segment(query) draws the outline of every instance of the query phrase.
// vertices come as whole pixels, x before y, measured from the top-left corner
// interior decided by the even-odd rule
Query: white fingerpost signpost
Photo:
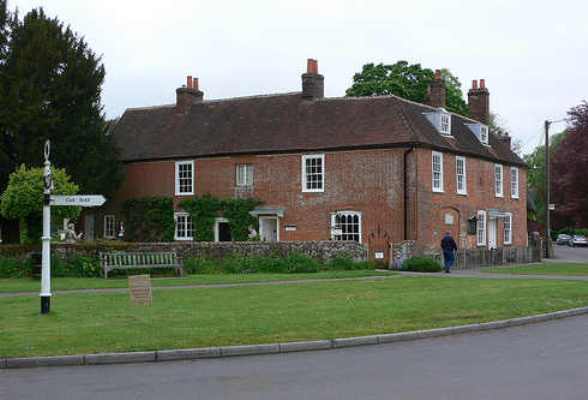
[[[42,263],[41,286],[41,314],[47,314],[50,310],[51,287],[50,268],[50,242],[51,238],[50,233],[50,217],[51,213],[50,208],[50,199],[53,188],[53,180],[51,170],[51,164],[49,160],[50,150],[50,141],[47,139],[44,149],[44,189],[43,212],[43,224],[42,247]]]
[[[54,186],[49,158],[50,154],[50,142],[48,139],[45,144],[44,151],[45,162],[44,163],[44,192],[43,215],[42,257],[41,291],[40,295],[41,299],[41,314],[46,314],[50,312],[51,284],[50,265],[51,251],[50,253],[51,233],[51,206],[65,206],[94,207],[103,205],[106,200],[103,195],[51,195]]]

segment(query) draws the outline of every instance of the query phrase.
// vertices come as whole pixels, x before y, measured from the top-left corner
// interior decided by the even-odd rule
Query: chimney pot
[[[189,90],[190,89],[193,87],[193,79],[191,75],[188,75],[187,78],[187,82],[186,86]]]
[[[441,77],[441,70],[437,69],[434,74],[434,81],[430,82],[427,90],[427,96],[426,103],[431,106],[437,108],[446,108],[446,90],[444,82]]]
[[[312,74],[318,74],[318,62],[316,59],[312,59],[311,58],[307,59],[307,73]]]
[[[489,100],[489,92],[485,85],[485,80],[480,78],[479,84],[480,82],[479,89],[477,80],[472,81],[472,88],[468,92],[468,105],[471,117],[481,123],[488,124],[490,115]]]
[[[200,90],[199,89],[199,79],[197,78],[193,78],[192,83],[192,89],[194,89],[196,91]]]
[[[324,77],[318,73],[318,60],[309,58],[307,61],[307,72],[302,75],[302,97],[306,99],[311,99],[311,100],[324,97]]]

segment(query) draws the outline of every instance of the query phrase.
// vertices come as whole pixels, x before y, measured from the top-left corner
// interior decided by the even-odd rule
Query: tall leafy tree
[[[33,9],[20,20],[15,17],[12,23],[6,49],[5,61],[0,66],[0,160],[6,167],[0,171],[0,193],[7,182],[8,174],[22,164],[29,166],[41,166],[43,144],[46,139],[52,140],[51,161],[58,167],[66,168],[82,191],[89,193],[96,192],[110,194],[120,181],[120,168],[115,150],[105,122],[101,102],[101,92],[105,71],[100,59],[88,46],[85,41],[56,18],[48,18],[42,9]]]
[[[362,71],[353,75],[353,84],[346,92],[346,96],[361,96],[396,95],[417,102],[423,103],[426,99],[428,85],[434,80],[434,73],[432,69],[424,68],[419,64],[410,64],[405,61],[399,61],[392,65],[368,63],[363,66]],[[447,99],[446,106],[448,110],[463,115],[469,115],[468,107],[464,99],[459,80],[448,69],[442,69],[441,74],[445,82]]]
[[[588,102],[584,101],[579,105],[571,109],[568,113],[570,126],[567,134],[561,141],[553,157],[552,194],[556,208],[555,215],[560,217],[565,225],[570,223],[579,228],[588,227],[588,186],[586,182],[586,171],[588,171],[588,127]]]
[[[534,207],[534,209],[529,209],[529,220],[542,224],[544,223],[545,209],[545,146],[541,145],[536,147],[533,152],[524,156],[524,160],[528,166],[527,184],[529,196],[531,196]],[[566,130],[554,135],[550,139],[550,159],[553,163],[555,153],[557,152],[559,146],[566,134]]]

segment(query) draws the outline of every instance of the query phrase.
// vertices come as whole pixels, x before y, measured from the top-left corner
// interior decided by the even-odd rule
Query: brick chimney
[[[202,102],[204,93],[199,90],[198,83],[198,78],[194,78],[191,76],[187,76],[187,80],[186,85],[176,89],[176,109],[180,112],[184,112],[188,111],[191,105],[197,103]]]
[[[427,89],[427,98],[426,103],[431,106],[437,108],[441,107],[442,108],[446,108],[446,90],[444,82],[441,75],[441,71],[437,69],[435,72],[434,79],[429,85]]]
[[[478,88],[478,80],[472,80],[472,88],[468,92],[468,104],[471,117],[476,120],[485,124],[488,124],[489,120],[489,92],[485,85],[485,79],[480,79]]]
[[[318,61],[314,59],[307,59],[307,72],[302,75],[302,98],[310,100],[324,98],[324,76],[318,73]]]

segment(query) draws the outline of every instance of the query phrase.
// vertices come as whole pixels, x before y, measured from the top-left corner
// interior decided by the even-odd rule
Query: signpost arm
[[[41,292],[40,294],[41,302],[41,314],[46,314],[50,312],[51,286],[50,266],[51,264],[50,259],[51,255],[50,248],[50,242],[51,238],[50,233],[50,218],[51,214],[50,207],[50,199],[53,183],[51,173],[51,166],[49,159],[50,144],[48,140],[45,145],[45,149],[44,153],[45,157],[44,170],[44,191],[43,214],[42,258]]]

